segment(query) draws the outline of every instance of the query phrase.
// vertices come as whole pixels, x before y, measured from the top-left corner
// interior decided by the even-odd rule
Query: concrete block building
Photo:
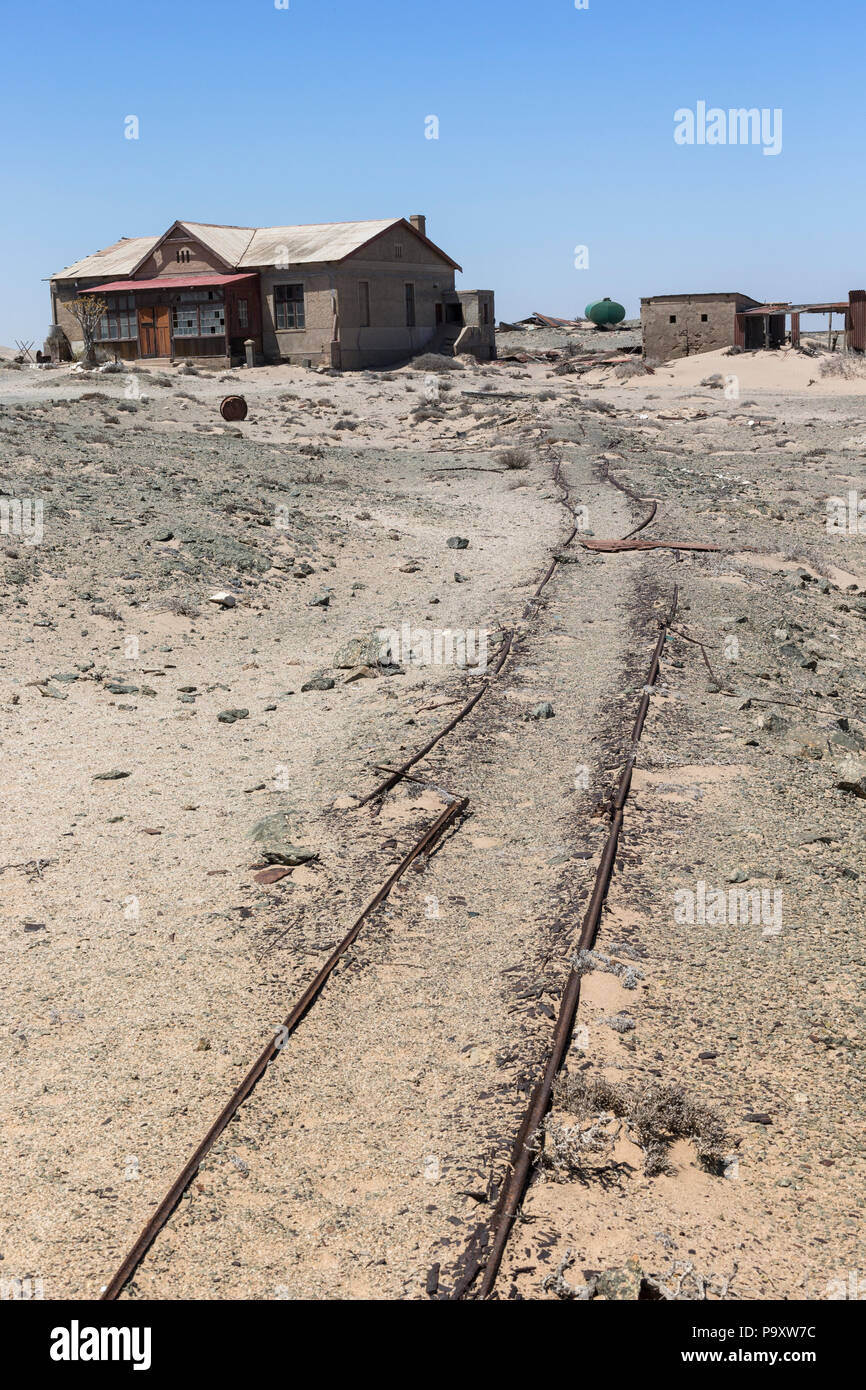
[[[641,325],[644,358],[665,361],[693,354],[719,350],[736,342],[737,316],[761,302],[737,292],[665,295],[641,299]]]
[[[73,352],[81,350],[81,332],[68,306],[80,294],[95,294],[107,302],[98,344],[101,356],[132,359],[212,361],[213,365],[230,365],[245,360],[331,366],[341,369],[386,366],[424,351],[451,353],[469,352],[484,360],[495,356],[493,291],[456,291],[453,277],[462,267],[426,236],[426,219],[418,213],[407,219],[250,228],[176,221],[159,237],[126,238],[50,276],[52,327],[46,346],[56,356],[65,339]]]
[[[662,361],[736,346],[746,351],[800,346],[802,315],[827,316],[828,347],[838,340],[847,351],[866,352],[866,290],[851,290],[846,300],[796,304],[779,302],[764,303],[739,293],[720,293],[655,296],[641,300],[641,321],[644,358]],[[834,316],[839,323],[835,338],[833,331]]]

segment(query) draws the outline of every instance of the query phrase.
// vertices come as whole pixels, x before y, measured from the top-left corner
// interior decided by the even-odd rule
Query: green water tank
[[[614,325],[622,321],[625,317],[625,310],[623,306],[607,297],[601,300],[592,302],[586,306],[585,314],[588,319],[598,326],[605,325]]]

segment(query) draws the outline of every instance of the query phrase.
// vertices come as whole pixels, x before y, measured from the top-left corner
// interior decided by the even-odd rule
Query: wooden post
[[[799,347],[800,343],[800,316],[799,312],[791,312],[791,343],[792,347]]]

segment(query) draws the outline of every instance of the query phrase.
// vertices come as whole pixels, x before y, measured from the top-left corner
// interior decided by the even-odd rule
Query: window
[[[190,260],[190,249],[185,247],[177,250],[176,253],[176,261],[179,263],[188,263]]]
[[[274,290],[275,324],[277,329],[303,329],[305,325],[304,290],[303,284],[275,285]]]
[[[405,290],[406,316],[406,325],[411,328],[415,327],[416,323],[415,296],[415,287],[413,283],[405,283]]]
[[[676,315],[670,315],[669,318],[669,323],[672,324],[676,324]]]
[[[221,304],[210,306],[200,306],[199,311],[199,336],[224,335],[225,322],[224,317],[224,309]]]
[[[482,304],[482,321],[483,325],[489,325],[490,321],[490,306],[489,302],[485,300]]]
[[[248,328],[248,304],[246,299],[238,299],[237,304],[238,325],[241,331],[246,331]]]
[[[100,321],[98,336],[103,341],[136,339],[137,335],[137,319],[133,294],[106,296],[107,311]]]
[[[403,258],[403,247],[402,243],[396,243],[394,247],[394,252],[395,258]]]
[[[701,322],[707,322],[708,320],[708,315],[704,313],[705,314],[701,314]]]
[[[370,286],[369,282],[363,281],[359,281],[358,289],[359,291],[359,315],[361,327],[370,327]]]
[[[199,337],[224,336],[225,330],[224,303],[215,299],[214,291],[196,291],[186,290],[181,301],[172,306],[172,329],[174,337]]]

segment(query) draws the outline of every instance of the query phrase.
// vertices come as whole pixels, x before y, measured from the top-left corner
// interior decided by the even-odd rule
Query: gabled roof
[[[169,238],[178,229],[197,239],[214,252],[227,268],[236,268],[256,229],[248,227],[239,227],[176,221],[157,242],[156,247]],[[143,256],[136,269],[146,260],[151,251]]]
[[[404,227],[413,235],[419,236],[452,266],[458,268],[455,262],[401,217],[381,220],[284,226],[263,228],[256,231],[240,263],[244,266],[265,266],[283,263],[300,264],[311,262],[340,261],[357,252],[383,233],[393,228]]]
[[[399,227],[418,237],[454,269],[461,269],[459,264],[402,217],[380,220],[251,228],[177,221],[162,236],[125,239],[52,275],[50,279],[68,279],[108,275],[132,275],[176,228],[182,228],[209,248],[231,269],[324,262],[338,262],[359,251],[384,232]]]

